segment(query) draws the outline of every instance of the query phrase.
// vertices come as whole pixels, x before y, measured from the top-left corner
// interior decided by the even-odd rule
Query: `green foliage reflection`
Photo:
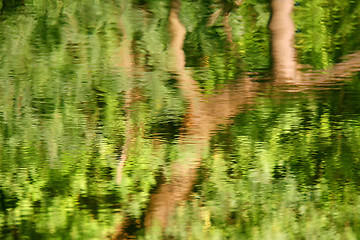
[[[165,178],[171,175],[170,166],[173,161],[183,156],[178,147],[184,129],[187,104],[173,74],[168,50],[170,38],[168,30],[169,1],[32,1],[1,1],[0,63],[0,239],[103,239],[115,232],[116,227],[126,216],[141,219],[160,172]],[[233,122],[213,135],[211,146],[199,171],[198,181],[188,203],[179,207],[164,234],[140,231],[138,237],[158,239],[165,236],[177,239],[356,239],[360,234],[357,214],[360,205],[358,195],[360,181],[359,176],[359,76],[355,76],[353,80],[339,90],[293,94],[279,93],[281,100],[269,94],[256,99],[253,109],[234,116]],[[194,78],[208,95],[230,83],[237,82],[246,72],[260,72],[268,76],[271,65],[270,37],[268,23],[271,15],[269,1],[248,0],[242,1],[183,1],[180,17],[187,30],[184,46],[187,68]],[[321,69],[328,68],[352,51],[358,50],[359,34],[359,1],[299,1],[294,14],[297,31],[297,49],[300,63]],[[121,184],[116,184],[117,168],[128,139],[130,143]],[[123,60],[126,50],[130,58]]]

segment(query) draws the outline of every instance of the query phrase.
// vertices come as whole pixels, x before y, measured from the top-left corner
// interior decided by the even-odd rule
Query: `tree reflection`
[[[181,0],[172,0],[169,17],[169,31],[171,38],[169,50],[171,58],[171,66],[187,103],[185,123],[185,130],[182,134],[179,142],[181,151],[184,155],[171,164],[171,180],[163,179],[151,197],[145,216],[144,224],[149,230],[155,223],[165,228],[168,223],[169,218],[174,212],[176,206],[186,199],[191,191],[196,178],[197,171],[202,161],[202,157],[208,150],[211,136],[216,130],[218,126],[229,122],[231,116],[238,114],[244,106],[250,105],[260,89],[265,88],[268,84],[257,83],[254,78],[244,77],[236,84],[230,85],[221,93],[210,96],[201,95],[201,90],[196,82],[185,68],[186,63],[183,48],[186,30],[179,18]],[[272,10],[272,17],[269,25],[272,35],[272,48],[274,84],[278,86],[284,85],[290,90],[289,86],[294,86],[300,90],[306,90],[316,86],[323,86],[337,80],[330,77],[340,74],[349,76],[358,70],[359,62],[358,53],[350,54],[348,61],[337,65],[330,71],[324,74],[317,75],[312,73],[301,73],[297,59],[296,51],[294,47],[295,31],[292,15],[294,1],[290,0],[273,0],[271,4]],[[232,28],[226,27],[226,17],[224,25],[225,25],[228,37]],[[118,234],[115,238],[120,238],[125,235]],[[231,38],[227,39],[232,42]]]
[[[294,1],[292,0],[272,0],[271,2],[272,14],[270,24],[272,48],[273,67],[273,71],[275,79],[280,82],[294,83],[296,84],[300,78],[298,68],[297,70],[296,52],[294,48],[295,34],[295,28],[292,16]]]
[[[163,229],[167,226],[170,216],[174,213],[176,206],[186,199],[191,191],[197,176],[197,171],[202,161],[202,156],[208,151],[210,138],[219,126],[227,123],[246,106],[252,104],[260,89],[264,90],[269,84],[256,82],[256,78],[245,76],[237,83],[229,86],[220,93],[210,96],[203,95],[197,83],[185,68],[186,63],[183,49],[186,31],[179,18],[181,0],[172,0],[169,17],[169,31],[171,38],[169,50],[171,70],[175,75],[187,103],[185,122],[185,130],[180,137],[179,148],[183,156],[171,163],[171,179],[162,179],[156,190],[151,196],[145,216],[144,225],[148,230],[154,225],[159,224]],[[337,65],[330,71],[324,74],[317,75],[313,73],[301,73],[297,60],[294,45],[295,31],[292,16],[293,0],[272,0],[272,15],[270,25],[272,36],[272,48],[274,84],[278,86],[284,86],[291,91],[293,85],[298,91],[310,89],[315,86],[324,86],[337,80],[330,77],[340,73],[350,75],[357,70],[359,63],[358,53],[350,54],[348,61]],[[134,221],[129,218],[123,224],[113,239],[121,239],[129,234],[125,232]],[[224,31],[232,31],[229,27]]]

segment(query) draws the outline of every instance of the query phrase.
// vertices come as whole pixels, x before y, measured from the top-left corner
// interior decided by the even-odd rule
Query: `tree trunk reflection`
[[[170,181],[164,181],[158,188],[156,192],[152,195],[147,213],[145,219],[145,225],[148,229],[155,223],[160,224],[163,228],[167,225],[169,218],[174,211],[175,207],[182,201],[186,199],[190,192],[196,178],[196,172],[202,160],[202,156],[207,152],[211,133],[215,131],[218,124],[224,124],[232,115],[236,114],[240,106],[250,103],[255,94],[252,90],[256,88],[256,84],[246,78],[243,83],[232,89],[216,96],[207,98],[202,95],[196,82],[188,73],[185,69],[185,55],[183,48],[186,33],[186,29],[180,21],[178,15],[180,7],[180,1],[174,0],[170,11],[169,20],[169,30],[172,37],[169,50],[171,53],[173,70],[176,74],[179,85],[188,104],[186,118],[186,132],[181,135],[180,142],[180,151],[183,156],[171,165],[172,175]],[[247,94],[239,94],[240,91]]]
[[[269,27],[271,31],[272,37],[272,45],[273,71],[276,81],[284,82],[289,83],[296,83],[299,79],[299,74],[297,70],[296,52],[294,48],[295,28],[293,20],[291,15],[293,10],[293,6],[294,4],[293,0],[272,0],[271,5],[272,11],[272,15]]]

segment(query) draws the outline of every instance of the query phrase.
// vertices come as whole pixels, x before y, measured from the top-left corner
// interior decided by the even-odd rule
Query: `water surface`
[[[1,4],[0,32],[0,239],[7,239],[324,239],[356,239],[360,234],[359,218],[360,154],[360,48],[360,5],[358,1],[300,0],[296,2],[290,0],[254,1],[25,1]]]

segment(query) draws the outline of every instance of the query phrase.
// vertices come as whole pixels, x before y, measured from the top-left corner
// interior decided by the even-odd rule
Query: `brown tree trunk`
[[[294,47],[295,32],[295,28],[294,23],[292,17],[293,6],[294,4],[293,0],[272,0],[271,3],[272,15],[269,27],[270,27],[272,38],[271,45],[272,43],[273,70],[274,76],[276,81],[283,83],[292,83],[296,84],[299,80],[299,74],[297,70],[296,51]]]
[[[171,179],[162,183],[151,197],[148,209],[145,218],[145,226],[149,229],[154,223],[158,223],[164,228],[168,222],[170,215],[174,212],[176,205],[187,197],[193,185],[196,174],[196,170],[201,161],[201,155],[206,148],[209,136],[209,127],[205,120],[206,116],[203,111],[203,101],[195,81],[185,72],[185,55],[183,49],[183,45],[186,33],[186,30],[178,18],[178,14],[180,7],[180,1],[174,0],[171,7],[169,18],[169,31],[172,36],[169,49],[172,61],[173,72],[177,74],[177,79],[187,101],[188,106],[186,123],[187,133],[181,136],[180,152],[185,153],[187,157],[178,159],[171,165]]]
[[[326,86],[342,81],[347,77],[352,76],[355,72],[359,70],[359,57],[360,53],[356,52],[348,55],[346,60],[343,63],[335,64],[333,68],[325,73],[305,72],[300,72],[299,66],[301,65],[297,63],[297,55],[295,47],[294,49],[295,39],[295,26],[292,17],[294,2],[293,0],[272,0],[271,3],[272,15],[269,27],[270,27],[272,39],[271,42],[272,48],[273,70],[275,85],[292,85],[287,90],[294,91],[301,91],[313,88],[313,87]]]
[[[185,71],[185,55],[183,48],[186,32],[185,28],[180,21],[178,15],[180,7],[180,1],[174,0],[170,11],[169,20],[169,32],[172,37],[169,50],[172,60],[173,71],[177,74],[177,78],[179,85],[188,104],[186,119],[186,132],[181,136],[179,145],[181,156],[171,165],[171,179],[162,183],[151,197],[148,209],[145,218],[145,225],[147,229],[158,223],[162,228],[166,227],[170,217],[178,204],[186,199],[190,192],[196,179],[196,172],[202,160],[202,156],[206,154],[209,144],[211,133],[216,130],[217,125],[225,122],[238,111],[240,105],[248,104],[255,94],[252,90],[256,84],[251,82],[250,79],[244,80],[240,87],[238,86],[232,90],[227,91],[214,97],[205,98],[201,93],[196,81]],[[246,89],[248,94],[239,94]]]

